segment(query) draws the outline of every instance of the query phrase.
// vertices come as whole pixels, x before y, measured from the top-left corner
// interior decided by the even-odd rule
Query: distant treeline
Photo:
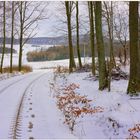
[[[29,62],[34,61],[40,61],[53,60],[57,60],[68,59],[69,57],[69,47],[65,46],[55,46],[51,47],[45,50],[36,51],[28,52],[27,55],[27,59]],[[89,45],[80,45],[81,58],[82,57],[91,57],[91,50]],[[121,57],[123,53],[123,48],[117,44],[114,44],[114,51],[115,56]],[[109,47],[107,43],[105,45],[105,52],[106,56],[109,56],[109,49],[108,49]],[[73,48],[74,52],[74,57],[77,57],[77,54],[76,47]],[[97,47],[95,50],[95,56],[97,56]]]
[[[65,41],[64,37],[60,37],[62,36],[58,37],[42,37],[28,38],[29,39],[23,38],[23,39],[26,43],[27,44],[31,44],[44,45],[44,44],[47,45],[53,45],[62,44],[66,44],[66,39]],[[11,44],[11,38],[6,38],[6,44]],[[15,46],[17,43],[18,45],[20,41],[19,40],[19,39],[14,38],[14,42]],[[1,36],[0,38],[0,44],[4,43],[3,42],[3,38]]]
[[[7,48],[6,46],[5,50],[5,54],[9,54],[11,52],[11,48]],[[2,52],[3,48],[0,46],[0,55]],[[13,53],[16,53],[16,51],[17,50],[13,49]]]

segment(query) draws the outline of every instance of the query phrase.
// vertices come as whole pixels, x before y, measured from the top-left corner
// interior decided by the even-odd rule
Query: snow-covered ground
[[[24,64],[28,64],[27,57],[28,56],[26,56],[28,52],[35,51],[36,50],[37,51],[42,49],[46,49],[50,47],[52,47],[52,45],[41,45],[38,47],[32,47],[32,45],[26,44],[25,44],[23,48],[23,52],[22,63]],[[19,52],[19,45],[14,45],[14,49],[18,52],[16,53],[14,53],[13,56],[13,65],[18,65],[18,60],[19,54],[18,56]],[[4,62],[3,65],[5,66],[9,66],[10,64],[10,54],[5,54],[4,58]],[[10,45],[6,45],[6,47],[10,47]],[[1,53],[0,55],[1,57]]]
[[[112,81],[111,92],[98,90],[98,81],[94,81],[89,75],[92,73],[87,72],[81,73],[65,74],[56,77],[54,81],[54,77],[53,70],[49,69],[47,70],[39,70],[32,73],[27,74],[10,78],[6,80],[0,81],[0,125],[0,138],[13,138],[13,127],[14,129],[17,114],[23,93],[25,93],[25,96],[21,106],[19,121],[20,126],[18,126],[17,134],[18,134],[16,138],[35,138],[42,139],[40,138],[50,139],[58,138],[60,139],[64,138],[66,139],[73,138],[80,139],[78,138],[91,139],[125,139],[129,137],[129,128],[133,128],[135,124],[139,124],[140,120],[139,116],[140,112],[139,105],[140,107],[139,97],[132,98],[126,94],[128,80]],[[50,83],[55,82],[56,86],[60,87],[74,83],[79,84],[81,88],[76,89],[76,93],[79,93],[81,95],[87,95],[88,100],[89,99],[93,101],[91,103],[92,107],[100,106],[105,109],[103,112],[86,115],[77,119],[77,123],[75,127],[73,133],[66,124],[63,123],[64,119],[63,113],[57,108],[56,103],[56,99],[50,89]],[[137,136],[140,137],[139,131]]]
[[[60,65],[67,66],[69,65],[69,63],[68,59],[62,60],[47,61],[39,62],[28,62],[27,59],[27,55],[25,55],[29,52],[36,50],[46,49],[50,47],[52,47],[52,45],[40,45],[40,47],[32,47],[32,45],[26,44],[25,45],[23,48],[23,53],[22,62],[23,64],[31,66],[34,70],[37,69],[43,69],[55,67]],[[14,45],[14,49],[18,52],[14,54],[13,55],[13,65],[18,65],[18,59],[19,45]],[[10,54],[5,54],[4,58],[4,62],[3,65],[5,66],[9,66],[10,64]],[[86,58],[82,58],[82,62],[85,63],[91,63],[91,58],[87,57]],[[76,59],[76,63],[78,63],[78,59],[76,57],[75,61]],[[10,47],[10,45],[5,46],[8,47]]]
[[[17,126],[16,138],[23,138],[28,139],[33,137],[34,138],[47,138],[76,138],[69,131],[67,127],[63,125],[63,121],[61,119],[61,113],[57,110],[54,99],[50,97],[50,91],[49,84],[48,80],[52,77],[52,71],[48,70],[47,71],[37,72],[26,74],[18,77],[14,77],[6,80],[0,81],[0,115],[0,138],[2,139],[13,138],[14,134],[15,123],[17,118],[18,112],[23,94],[25,93],[24,99],[21,105],[21,111],[19,117],[20,117],[19,121],[20,125],[19,127]],[[13,84],[11,86],[11,83],[15,83]]]
[[[111,92],[105,91],[99,91],[98,88],[98,81],[94,81],[92,78],[88,78],[91,73],[74,73],[72,74],[68,74],[61,76],[57,76],[59,77],[54,79],[56,79],[55,84],[57,84],[57,87],[63,87],[64,85],[68,85],[72,83],[76,83],[76,84],[80,85],[80,88],[75,91],[81,95],[87,95],[88,99],[92,99],[92,107],[100,106],[104,108],[104,111],[101,113],[96,113],[92,115],[86,115],[82,118],[79,118],[76,125],[73,133],[76,137],[80,138],[91,139],[124,139],[129,138],[129,129],[134,127],[135,124],[139,124],[140,122],[140,108],[139,110],[140,102],[140,97],[132,98],[126,94],[127,84],[128,86],[128,80],[112,81],[111,86]],[[139,139],[140,137],[140,131],[137,131],[139,132],[135,134]]]
[[[126,91],[128,83],[128,80],[121,80],[117,81],[113,80],[111,84],[111,92],[98,90],[98,81],[93,79],[89,75],[92,73],[86,72],[80,73],[64,74],[54,77],[54,69],[48,69],[58,66],[68,66],[69,64],[68,60],[47,61],[43,62],[27,62],[26,57],[26,53],[30,50],[27,45],[27,51],[24,47],[25,51],[23,57],[23,64],[26,64],[32,66],[34,71],[30,73],[18,76],[13,77],[0,81],[0,139],[15,138],[25,138],[23,139],[36,138],[40,139],[42,138],[49,139],[53,139],[55,138],[60,139],[64,138],[65,139],[73,138],[78,139],[82,138],[87,139],[124,139],[129,138],[130,134],[128,130],[133,127],[137,124],[140,124],[140,98],[138,97],[133,98],[127,95]],[[74,83],[78,84],[81,87],[75,91],[81,95],[87,95],[88,99],[92,100],[91,105],[93,108],[99,106],[103,108],[103,112],[85,115],[77,119],[77,123],[74,128],[74,130],[72,133],[67,125],[63,123],[64,119],[63,113],[59,110],[56,104],[57,100],[53,93],[50,89],[50,83],[54,82],[56,87],[61,87]],[[9,65],[9,55],[5,55],[4,66]],[[14,54],[14,65],[18,64],[18,54]],[[82,63],[91,63],[91,58],[82,59]],[[127,66],[121,68],[128,73],[129,70],[129,66]],[[134,134],[140,138],[140,130]],[[75,62],[78,62],[77,58]]]

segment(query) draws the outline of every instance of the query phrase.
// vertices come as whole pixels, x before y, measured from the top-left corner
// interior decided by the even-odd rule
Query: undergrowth
[[[54,93],[54,96],[56,99],[57,106],[59,110],[63,113],[64,117],[64,123],[68,125],[71,131],[74,131],[74,128],[77,123],[78,125],[78,119],[84,117],[84,115],[92,115],[95,113],[103,112],[104,110],[105,109],[99,106],[96,107],[91,105],[92,100],[88,99],[89,98],[85,95],[80,95],[76,90],[80,88],[80,85],[76,84],[77,83],[72,83],[68,84],[66,78],[67,80],[65,73],[67,73],[67,69],[63,69],[60,67],[58,67],[54,72],[54,83],[50,83],[51,92],[53,89]],[[62,77],[64,82],[60,84],[59,82],[59,78],[62,79]]]
[[[21,72],[25,73],[32,72],[32,67],[31,67],[27,65],[23,65],[21,68]],[[10,67],[8,66],[9,67],[4,67],[2,72],[5,73],[10,73]],[[13,72],[18,72],[18,66],[14,65],[12,69],[13,69]]]
[[[135,124],[134,127],[128,129],[129,135],[128,139],[140,139],[140,124]]]

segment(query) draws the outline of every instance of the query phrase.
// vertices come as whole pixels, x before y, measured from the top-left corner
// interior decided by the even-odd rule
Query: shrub
[[[52,47],[51,47],[46,50],[35,51],[29,52],[27,54],[27,60],[30,61],[39,61],[54,60],[58,60],[65,59],[69,58],[68,47],[62,46],[54,47],[56,46]]]
[[[90,103],[93,100],[90,100],[86,97],[88,96],[83,96],[75,92],[75,89],[79,88],[79,85],[73,83],[59,90],[54,90],[58,93],[56,94],[57,104],[58,108],[62,111],[65,119],[64,121],[69,127],[72,132],[74,129],[74,127],[77,123],[77,119],[81,117],[83,117],[83,115],[90,114],[98,113],[99,112],[103,112],[103,108],[99,106],[97,107],[92,107]]]
[[[65,73],[69,73],[69,68],[67,67],[61,66],[57,66],[54,70],[55,75],[56,74]]]
[[[27,65],[23,65],[21,69],[22,72],[25,73],[32,72],[32,67],[31,67]],[[4,68],[3,69],[3,73],[10,73],[10,67],[9,66]],[[13,68],[13,72],[17,72],[18,70],[18,66],[14,65]]]
[[[139,139],[140,138],[138,134],[140,134],[140,124],[135,124],[133,128],[131,128],[128,130],[129,134],[129,138],[127,139]]]

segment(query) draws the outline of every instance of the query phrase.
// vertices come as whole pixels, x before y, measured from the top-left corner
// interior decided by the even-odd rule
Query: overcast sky
[[[36,36],[42,37],[46,37],[59,36],[65,33],[66,32],[61,30],[66,30],[67,28],[66,24],[62,24],[62,21],[61,20],[65,21],[65,9],[62,3],[58,1],[51,1],[46,9],[46,16],[50,15],[49,16],[49,18],[39,22],[39,26],[38,27],[39,29],[37,30],[37,34]],[[86,7],[85,2],[81,2],[79,7],[79,11],[80,19],[84,20],[82,21],[82,25],[85,19],[86,21],[88,17],[87,17],[88,15]]]
[[[65,9],[62,3],[58,1],[51,1],[46,9],[46,15],[47,17],[49,14],[49,18],[45,20],[39,22],[39,24],[36,37],[46,37],[59,36],[65,33],[66,32],[62,31],[67,29],[67,27],[64,23],[63,25],[61,20],[63,20],[64,22],[65,18]],[[80,2],[79,7],[79,12],[81,25],[81,29],[84,29],[80,32],[82,33],[86,33],[88,30],[88,14],[86,2]],[[125,10],[124,7],[124,3],[123,5],[121,1],[120,4],[118,6],[119,9],[124,10]],[[61,30],[57,30],[59,29],[57,28],[61,29]]]

